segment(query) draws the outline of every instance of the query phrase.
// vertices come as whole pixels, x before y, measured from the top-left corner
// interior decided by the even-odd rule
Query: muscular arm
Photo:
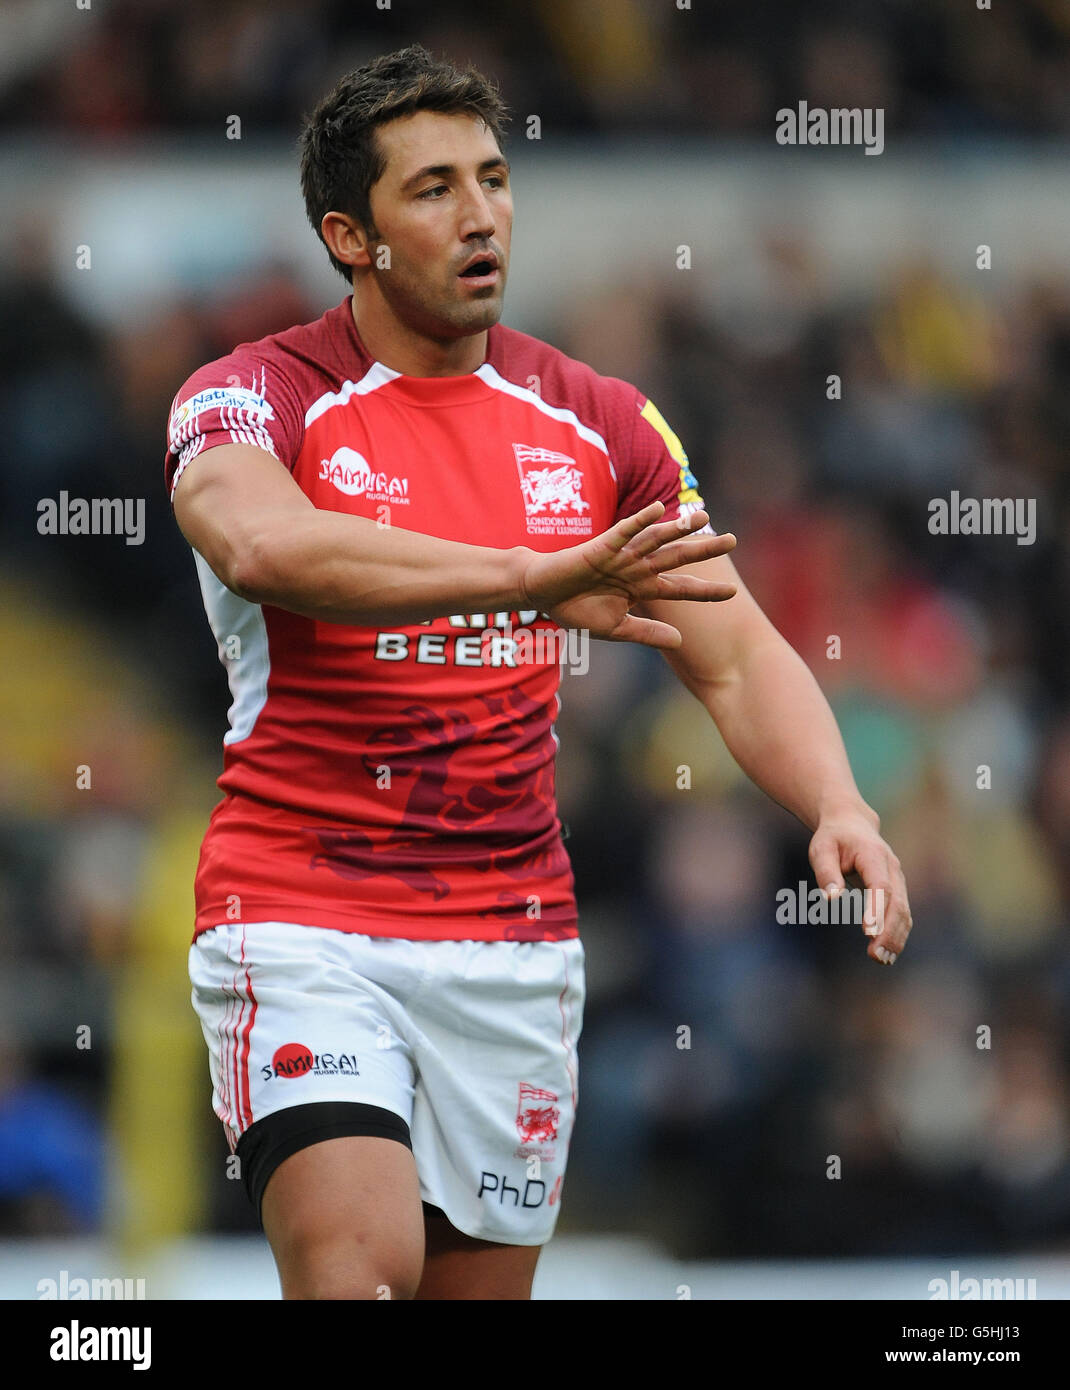
[[[879,819],[858,793],[836,721],[809,668],[773,626],[740,580],[728,557],[705,562],[708,574],[716,571],[739,588],[733,600],[708,613],[676,613],[675,621],[683,636],[683,646],[665,657],[682,682],[708,709],[737,763],[757,785],[814,831],[824,813],[845,808],[855,809],[879,826]],[[658,605],[656,601],[646,606],[653,616]]]
[[[870,942],[869,955],[886,962],[904,947],[911,922],[899,861],[879,835],[879,818],[857,790],[837,723],[809,668],[768,620],[743,584],[727,556],[691,565],[681,572],[739,586],[735,597],[727,604],[674,607],[672,620],[683,635],[681,647],[663,654],[679,678],[709,711],[735,760],[755,783],[814,832],[809,852],[819,886],[843,889],[845,872],[858,871],[867,888],[884,890],[884,927]],[[642,610],[655,618],[666,617],[662,600],[645,602]]]
[[[315,507],[284,466],[265,451],[250,445],[222,445],[199,456],[184,473],[175,491],[174,512],[182,533],[229,589],[252,602],[272,604],[320,621],[357,624],[404,623],[457,612],[510,610],[526,606],[521,591],[522,549],[503,550],[450,542],[393,527],[381,527],[371,520]]]
[[[679,644],[679,633],[671,623],[636,618],[628,610],[642,596],[712,602],[729,597],[734,589],[695,577],[678,578],[666,571],[731,548],[735,538],[686,535],[705,521],[705,513],[691,518],[686,525],[658,522],[665,508],[657,502],[587,542],[558,552],[540,553],[523,546],[501,549],[452,542],[314,506],[284,466],[266,451],[245,444],[217,446],[196,457],[180,478],[173,498],[176,518],[186,538],[228,589],[253,603],[267,603],[321,621],[360,625],[404,624],[455,613],[535,609],[566,625],[585,625],[594,637],[666,647]]]

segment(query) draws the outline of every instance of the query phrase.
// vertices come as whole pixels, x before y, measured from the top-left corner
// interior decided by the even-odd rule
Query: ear
[[[325,214],[321,222],[321,234],[329,249],[339,261],[356,269],[370,266],[372,259],[371,240],[362,225],[353,218],[340,212],[331,211]]]

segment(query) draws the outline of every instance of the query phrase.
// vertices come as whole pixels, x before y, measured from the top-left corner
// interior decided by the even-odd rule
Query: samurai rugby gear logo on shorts
[[[359,1075],[359,1071],[356,1054],[326,1052],[317,1054],[301,1043],[288,1043],[279,1047],[275,1052],[271,1063],[262,1065],[261,1073],[265,1080],[279,1079],[296,1079],[310,1074],[319,1076],[336,1075]]]
[[[557,1138],[560,1113],[557,1104],[559,1098],[556,1093],[521,1082],[519,1086],[516,1124],[521,1143],[516,1152],[516,1157],[528,1157],[534,1155],[549,1161],[554,1157],[553,1145]]]
[[[593,530],[589,504],[582,496],[584,476],[575,459],[566,454],[546,448],[513,443],[525,509],[527,530],[531,534],[551,534],[573,536],[591,535]]]

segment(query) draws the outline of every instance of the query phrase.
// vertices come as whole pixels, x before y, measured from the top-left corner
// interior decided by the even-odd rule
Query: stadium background
[[[346,293],[304,220],[293,149],[299,115],[347,68],[413,39],[498,77],[510,106],[517,221],[505,320],[647,391],[684,441],[715,524],[738,534],[740,572],[833,700],[858,776],[907,872],[916,929],[894,971],[877,970],[850,928],[778,925],[775,894],[809,877],[804,829],[744,781],[706,716],[654,653],[596,643],[588,676],[563,675],[559,781],[589,963],[580,1110],[557,1242],[545,1258],[537,1295],[673,1297],[680,1269],[705,1270],[711,1291],[926,1294],[928,1280],[967,1260],[987,1274],[1043,1272],[1041,1297],[1070,1282],[1070,1167],[1067,906],[1070,889],[1070,492],[1065,457],[1070,419],[1070,184],[1070,14],[1053,0],[982,10],[948,0],[829,4],[534,0],[530,5],[205,3],[11,0],[0,14],[0,188],[6,213],[0,311],[0,569],[0,1294],[25,1298],[57,1270],[152,1276],[150,1297],[272,1295],[272,1268],[240,1183],[230,1180],[185,973],[196,849],[215,792],[227,691],[161,478],[165,414],[184,376],[235,343],[314,318]],[[778,146],[774,113],[798,104],[884,108],[885,153]],[[37,534],[38,501],[70,496],[145,498],[146,542]],[[929,501],[961,496],[1036,499],[1037,539],[930,535]],[[837,1258],[826,1280],[785,1262]]]

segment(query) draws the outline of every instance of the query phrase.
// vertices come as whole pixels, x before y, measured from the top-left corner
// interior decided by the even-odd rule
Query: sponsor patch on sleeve
[[[171,451],[185,464],[203,447],[205,436],[214,432],[226,432],[232,442],[250,444],[279,457],[268,424],[277,417],[265,393],[265,370],[261,367],[259,380],[253,375],[248,386],[243,386],[236,375],[228,379],[225,385],[206,387],[173,406],[168,426]]]

